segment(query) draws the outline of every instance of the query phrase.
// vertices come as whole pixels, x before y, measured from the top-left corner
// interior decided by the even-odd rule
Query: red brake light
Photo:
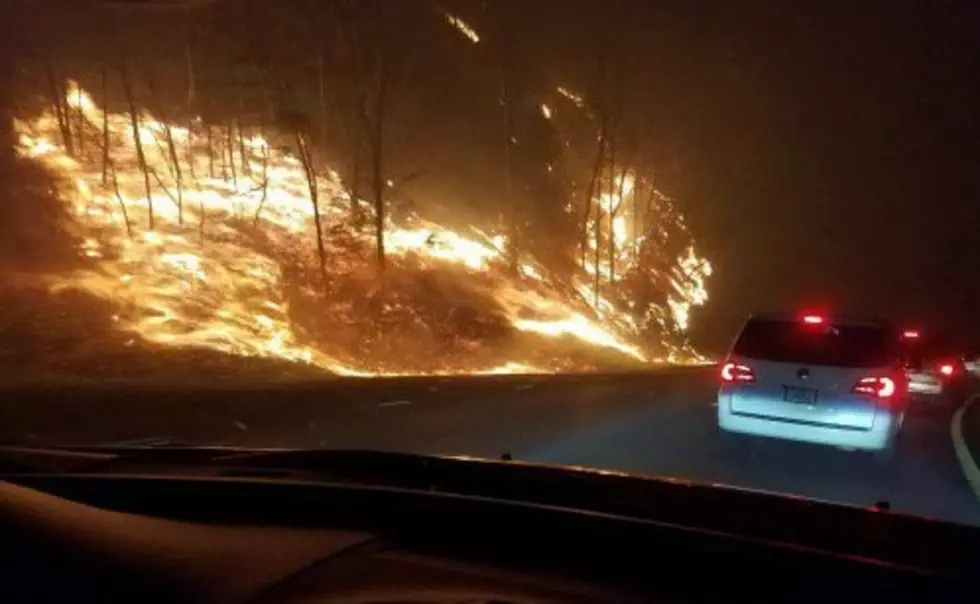
[[[805,315],[803,318],[803,322],[807,324],[814,325],[818,325],[824,323],[824,317],[817,315]]]
[[[902,337],[905,339],[916,339],[920,337],[920,334],[918,330],[909,329],[902,332]]]
[[[876,397],[882,399],[886,399],[891,397],[896,393],[897,389],[895,381],[891,378],[887,377],[865,377],[858,380],[853,389],[854,393],[864,394]]]
[[[949,363],[945,363],[940,365],[938,369],[939,373],[946,377],[949,377],[953,375],[955,371],[955,369],[953,365]]]
[[[732,362],[728,362],[723,365],[721,372],[721,377],[724,382],[735,382],[750,383],[755,381],[755,376],[753,371],[750,367]]]

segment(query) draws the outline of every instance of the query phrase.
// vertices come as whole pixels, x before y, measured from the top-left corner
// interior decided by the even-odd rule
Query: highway
[[[499,458],[506,453],[521,461],[577,465],[772,491],[864,506],[886,499],[894,511],[980,525],[980,503],[969,489],[955,457],[949,434],[949,413],[915,414],[908,417],[899,455],[891,466],[879,467],[869,456],[820,447],[770,440],[750,441],[733,450],[716,439],[714,397],[717,371],[713,368],[684,368],[647,373],[570,376],[499,376],[450,378],[343,379],[282,385],[223,386],[218,382],[197,387],[111,385],[104,387],[72,385],[0,389],[0,441],[28,444],[90,444],[162,438],[191,443],[273,447],[359,448]]]

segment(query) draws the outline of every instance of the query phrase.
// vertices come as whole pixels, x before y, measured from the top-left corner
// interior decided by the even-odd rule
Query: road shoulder
[[[980,467],[977,462],[980,458],[980,401],[980,394],[974,394],[953,414],[950,431],[956,455],[966,479],[976,496],[980,501]]]

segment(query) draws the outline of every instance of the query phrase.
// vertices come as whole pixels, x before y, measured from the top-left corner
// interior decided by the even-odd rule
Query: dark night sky
[[[673,185],[677,195],[690,203],[690,218],[705,250],[717,264],[710,306],[696,316],[696,337],[707,346],[726,346],[742,318],[751,310],[812,305],[863,313],[872,312],[980,338],[980,286],[974,242],[980,233],[980,2],[923,2],[771,2],[690,3],[699,7],[660,9],[664,41],[658,47],[673,49],[651,59],[671,82],[668,96],[653,104],[674,116],[664,131],[665,143],[675,148],[682,170]]]

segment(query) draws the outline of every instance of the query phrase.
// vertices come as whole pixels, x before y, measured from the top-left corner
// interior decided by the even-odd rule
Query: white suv
[[[802,316],[776,315],[754,316],[747,321],[721,371],[722,384],[718,394],[718,423],[723,433],[739,433],[817,443],[852,450],[872,451],[883,460],[889,458],[903,421],[907,402],[907,383],[897,355],[898,332],[882,323],[809,314]]]

